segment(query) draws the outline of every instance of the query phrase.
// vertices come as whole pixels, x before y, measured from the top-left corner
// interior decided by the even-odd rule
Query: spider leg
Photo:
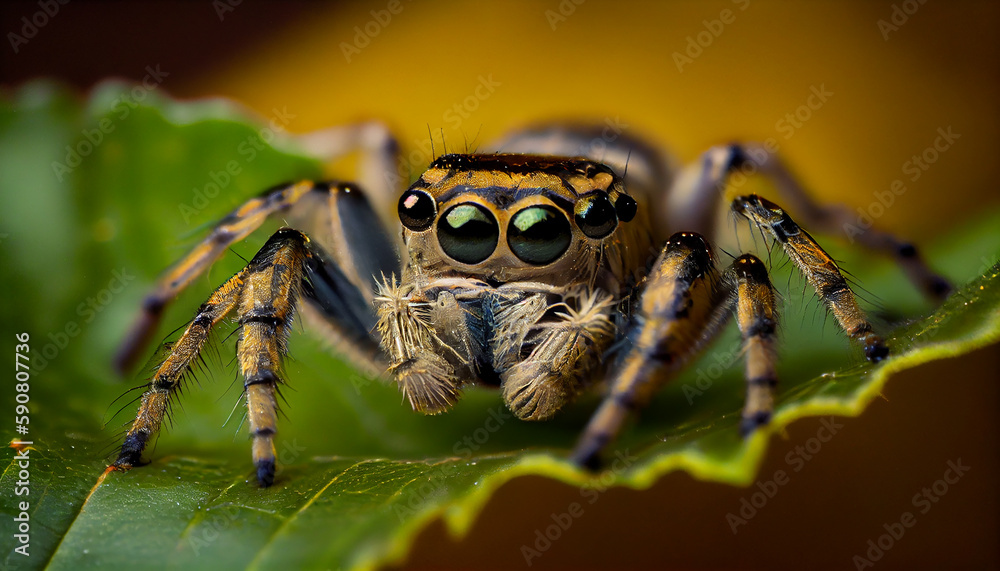
[[[150,438],[158,432],[168,408],[170,399],[208,338],[211,328],[224,318],[236,306],[243,283],[245,270],[236,274],[216,290],[199,309],[194,319],[176,343],[172,345],[166,358],[158,367],[142,398],[136,417],[127,433],[114,466],[121,468],[128,468],[140,463],[142,452]]]
[[[211,333],[211,328],[234,310],[239,323],[237,354],[240,372],[243,377],[252,447],[252,455],[260,485],[269,486],[273,481],[275,467],[273,438],[276,433],[277,404],[276,397],[281,378],[281,365],[295,313],[297,300],[301,295],[328,318],[337,322],[359,346],[377,352],[377,345],[370,337],[367,327],[374,324],[374,316],[364,303],[362,293],[354,288],[324,250],[299,231],[283,227],[275,233],[247,265],[213,293],[158,367],[143,396],[135,419],[127,433],[114,466],[125,470],[139,463],[146,444],[159,430],[172,398]]]
[[[746,254],[736,259],[726,273],[725,286],[733,291],[738,325],[742,335],[745,361],[746,399],[740,427],[744,436],[770,421],[774,403],[773,392],[778,380],[775,371],[776,355],[776,334],[778,313],[775,302],[776,295],[763,263],[753,255]]]
[[[373,287],[368,285],[357,286],[349,276],[357,272],[356,266],[346,266],[339,263],[316,242],[310,241],[305,246],[310,255],[305,260],[305,279],[303,283],[302,295],[307,303],[300,306],[301,312],[312,328],[320,332],[330,342],[331,350],[345,357],[358,369],[370,377],[378,377],[384,374],[388,365],[379,347],[380,340],[376,332],[376,318],[372,307]],[[373,237],[377,234],[369,229],[368,236]]]
[[[762,231],[774,237],[816,292],[848,336],[863,345],[866,358],[873,363],[887,357],[889,351],[883,340],[875,333],[863,310],[858,306],[855,296],[833,259],[823,250],[807,232],[800,227],[777,205],[755,195],[737,197],[732,204],[733,210],[747,218]]]
[[[633,343],[612,382],[610,390],[580,438],[572,457],[576,463],[594,469],[598,466],[600,453],[617,435],[628,414],[646,403],[652,394],[716,335],[728,319],[734,306],[743,340],[747,394],[740,427],[744,435],[769,422],[773,408],[773,390],[777,383],[775,370],[777,314],[774,291],[763,263],[753,255],[746,254],[736,259],[720,278],[715,270],[710,249],[698,234],[680,233],[672,236],[663,255],[650,275],[650,281],[641,299],[640,314],[628,335]]]
[[[928,298],[939,301],[945,299],[952,290],[950,283],[930,268],[913,245],[875,227],[860,228],[854,214],[844,206],[819,204],[811,197],[783,163],[761,143],[718,146],[706,151],[698,162],[689,166],[680,173],[664,204],[664,213],[672,228],[682,227],[712,235],[716,212],[724,199],[725,183],[733,172],[739,170],[751,173],[759,172],[772,181],[783,198],[808,227],[830,234],[846,233],[851,241],[857,240],[865,247],[893,257],[916,287]]]
[[[269,442],[274,433],[274,391],[277,380],[276,370],[280,363],[302,272],[303,243],[304,235],[288,230],[281,230],[272,237],[246,268],[235,275],[215,291],[199,309],[195,318],[171,349],[163,363],[158,367],[142,399],[135,419],[127,433],[114,466],[120,469],[126,469],[138,464],[146,444],[159,430],[170,403],[170,399],[201,350],[213,327],[236,308],[241,324],[238,351],[241,371],[244,375],[251,430],[254,440],[254,458],[259,470],[268,471],[267,462],[273,477],[273,448]]]
[[[283,229],[278,231],[252,261],[243,279],[243,286],[237,311],[240,327],[237,351],[240,370],[244,380],[250,434],[252,439],[252,455],[258,481],[263,486],[270,486],[273,482],[275,470],[275,453],[273,438],[276,433],[277,405],[276,395],[282,359],[287,352],[287,342],[303,277],[305,259],[309,256],[304,246],[309,240],[304,234],[290,229]]]
[[[243,239],[256,230],[271,216],[291,210],[303,218],[311,216],[324,243],[330,244],[333,257],[347,272],[347,277],[364,293],[369,302],[372,297],[371,277],[385,271],[395,271],[398,265],[392,244],[382,228],[379,219],[357,186],[345,183],[318,183],[305,181],[278,187],[246,202],[218,223],[207,237],[158,280],[155,290],[145,298],[141,313],[129,331],[116,357],[116,365],[120,372],[130,368],[155,331],[163,312],[170,301],[221,256],[233,244]]]
[[[627,348],[617,366],[607,394],[582,434],[572,455],[573,462],[596,469],[601,450],[616,437],[629,413],[645,405],[653,393],[713,338],[725,321],[728,308],[723,290],[718,285],[719,277],[710,248],[700,235],[692,233],[679,233],[671,236],[649,274],[632,324],[626,334]]]

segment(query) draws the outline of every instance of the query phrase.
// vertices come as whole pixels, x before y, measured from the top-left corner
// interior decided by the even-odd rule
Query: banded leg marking
[[[184,376],[190,369],[193,360],[197,357],[214,326],[236,307],[246,271],[242,270],[219,287],[199,309],[194,319],[175,344],[171,346],[169,354],[155,372],[147,390],[143,395],[136,417],[127,433],[114,466],[121,469],[127,469],[140,463],[143,450],[149,441],[159,430],[170,403],[170,399]]]
[[[126,469],[138,464],[145,445],[159,429],[173,393],[208,338],[211,328],[234,309],[237,313],[240,325],[237,355],[245,389],[253,457],[259,482],[264,486],[272,484],[275,470],[273,439],[276,429],[277,404],[275,399],[282,359],[287,350],[287,342],[303,277],[305,261],[310,255],[305,235],[295,230],[281,229],[273,235],[246,267],[220,287],[200,309],[195,319],[174,345],[154,376],[149,389],[143,396],[136,418],[123,443],[114,467]]]
[[[740,428],[744,437],[760,426],[766,425],[770,421],[774,405],[773,391],[777,384],[775,365],[777,359],[776,348],[776,332],[778,319],[774,289],[769,279],[764,264],[754,256],[747,254],[736,259],[728,274],[734,281],[737,322],[742,335],[745,362],[746,398]]]
[[[781,245],[785,252],[816,291],[842,328],[849,336],[862,344],[866,358],[873,362],[881,361],[890,351],[880,336],[874,333],[865,313],[858,305],[854,294],[834,261],[815,241],[809,234],[800,227],[778,205],[754,195],[735,198],[732,206],[735,211],[744,216],[764,231],[769,232]]]
[[[718,276],[711,251],[702,236],[691,233],[678,233],[671,237],[648,277],[640,302],[639,313],[626,337],[630,345],[619,364],[608,393],[586,427],[572,455],[573,462],[592,468],[598,467],[600,451],[616,437],[629,413],[646,404],[653,392],[700,350],[718,330],[724,319],[717,309]]]
[[[277,409],[276,396],[283,356],[287,353],[287,344],[303,277],[308,237],[296,231],[284,229],[276,234],[254,259],[247,275],[238,310],[240,332],[237,344],[237,355],[244,383],[250,433],[252,440],[252,456],[259,484],[266,487],[273,483],[275,470],[275,453],[273,438],[276,433]]]

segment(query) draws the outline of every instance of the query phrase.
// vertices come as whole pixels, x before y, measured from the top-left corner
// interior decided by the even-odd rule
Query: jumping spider
[[[440,157],[400,196],[396,183],[398,147],[383,126],[366,122],[302,138],[308,148],[331,157],[354,150],[362,152],[361,184],[300,182],[275,188],[237,208],[160,280],[122,352],[122,363],[133,358],[152,332],[165,305],[230,247],[278,212],[297,227],[279,229],[247,265],[214,292],[169,351],[151,379],[114,466],[123,470],[139,464],[144,446],[159,429],[170,400],[215,325],[232,312],[239,318],[237,356],[244,383],[256,475],[262,486],[273,484],[278,376],[296,308],[334,337],[346,357],[373,377],[389,372],[416,411],[434,415],[448,410],[470,383],[498,387],[509,410],[525,420],[547,420],[587,386],[606,379],[607,393],[571,455],[576,463],[593,468],[625,419],[715,337],[734,310],[743,339],[747,393],[740,429],[747,434],[770,420],[775,383],[776,296],[763,262],[746,253],[721,270],[709,241],[729,173],[747,166],[769,178],[807,224],[832,234],[852,219],[845,209],[816,205],[777,159],[758,144],[714,147],[676,177],[658,151],[631,136],[597,146],[598,129],[550,124],[517,133],[495,144],[496,154],[447,154]],[[781,246],[847,335],[863,346],[867,360],[880,361],[891,351],[874,331],[835,262],[781,207],[757,195],[739,196],[728,206]],[[912,246],[871,228],[858,237],[863,245],[895,257],[918,287],[937,300],[947,295],[951,286],[926,266]],[[395,202],[400,231],[388,214]]]

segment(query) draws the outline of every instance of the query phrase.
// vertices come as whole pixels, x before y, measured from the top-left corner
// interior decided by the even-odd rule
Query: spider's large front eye
[[[418,190],[407,190],[400,198],[398,206],[398,212],[401,223],[412,231],[423,231],[430,227],[436,214],[436,205],[434,200],[428,193]]]
[[[575,208],[575,220],[586,236],[595,239],[604,238],[613,232],[617,226],[618,220],[615,206],[611,201],[607,194],[600,193],[578,202]]]
[[[555,261],[568,249],[571,239],[571,230],[568,219],[558,210],[550,206],[532,206],[522,210],[512,217],[507,234],[508,245],[516,256],[524,262],[534,265],[544,265]]]
[[[472,203],[466,203],[453,206],[442,216],[437,225],[439,242],[445,253],[456,261],[467,264],[475,264],[483,261],[489,257],[495,249],[499,238],[499,228],[496,220],[490,212],[480,205]]]

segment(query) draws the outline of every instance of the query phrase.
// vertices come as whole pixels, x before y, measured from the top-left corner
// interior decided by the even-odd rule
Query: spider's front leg
[[[368,328],[374,325],[374,318],[361,291],[356,288],[329,255],[303,233],[289,228],[282,228],[272,235],[247,266],[215,291],[177,341],[170,346],[167,356],[157,369],[143,396],[135,419],[127,433],[114,466],[120,470],[139,465],[144,447],[159,430],[175,393],[200,353],[214,326],[232,312],[236,313],[239,326],[237,353],[240,371],[243,378],[249,428],[252,441],[252,455],[259,484],[266,486],[273,484],[275,469],[274,437],[276,430],[278,384],[282,382],[280,371],[299,296],[303,297],[358,350],[371,354],[377,349],[368,335]]]
[[[889,354],[889,350],[880,336],[876,334],[864,311],[858,306],[855,296],[836,263],[805,230],[795,223],[787,213],[777,205],[756,195],[737,197],[732,204],[733,210],[747,218],[763,232],[768,232],[780,245],[817,293],[824,304],[847,335],[862,345],[867,359],[873,362],[880,361]]]
[[[753,430],[770,422],[774,404],[773,391],[777,384],[775,365],[777,360],[776,349],[776,334],[778,319],[778,311],[775,303],[776,295],[763,263],[753,255],[746,254],[736,259],[726,274],[723,283],[730,293],[730,302],[735,303],[737,322],[742,338],[745,367],[746,397],[740,428],[743,435],[749,435]]]
[[[266,486],[272,483],[275,469],[273,440],[276,420],[276,387],[279,382],[279,371],[304,273],[308,238],[302,233],[288,229],[282,229],[273,235],[248,265],[214,292],[207,302],[200,307],[194,320],[170,349],[169,354],[156,371],[143,396],[136,418],[127,433],[114,466],[125,470],[138,464],[146,444],[159,430],[173,395],[199,354],[213,327],[234,309],[241,325],[237,348],[241,373],[244,378],[250,430],[253,440],[253,456],[259,482]]]
[[[618,363],[607,394],[588,424],[571,457],[576,463],[594,469],[598,468],[601,450],[615,438],[628,415],[645,404],[656,390],[697,353],[725,321],[726,312],[718,309],[725,306],[726,296],[720,294],[719,277],[711,250],[701,235],[691,233],[677,233],[670,238],[646,279],[638,310],[626,335],[627,345]]]
[[[741,433],[747,434],[770,421],[773,404],[773,390],[777,383],[774,367],[777,314],[774,291],[762,261],[749,254],[737,258],[721,277],[716,270],[710,248],[701,236],[693,233],[678,233],[671,237],[649,277],[640,302],[639,313],[627,337],[630,344],[611,383],[609,392],[586,428],[573,454],[575,463],[594,469],[599,466],[600,452],[615,438],[628,415],[646,404],[654,392],[713,339],[727,320],[735,303],[738,325],[742,335],[746,367],[747,396],[741,423]]]

